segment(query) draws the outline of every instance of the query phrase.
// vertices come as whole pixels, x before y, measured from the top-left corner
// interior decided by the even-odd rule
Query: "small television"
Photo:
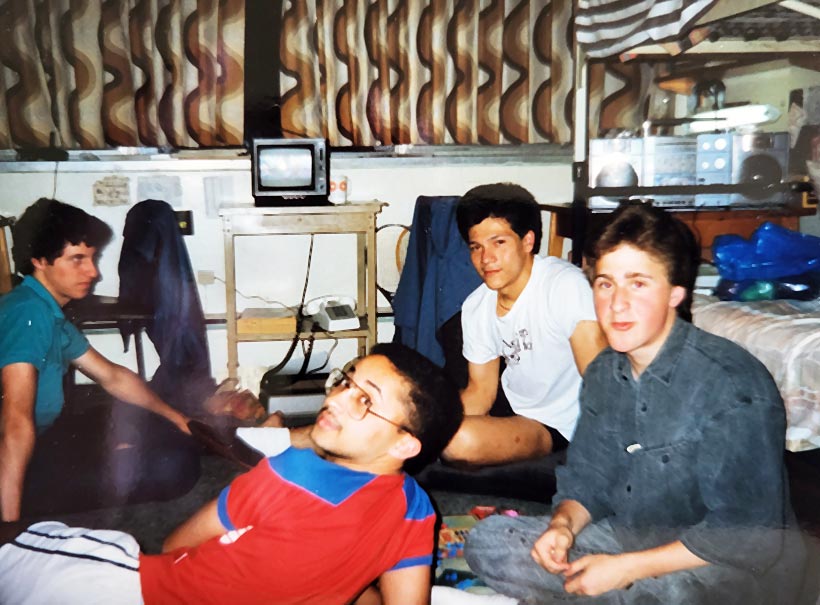
[[[256,206],[294,206],[328,204],[329,164],[329,151],[326,138],[253,138],[251,150],[252,180],[252,191]]]

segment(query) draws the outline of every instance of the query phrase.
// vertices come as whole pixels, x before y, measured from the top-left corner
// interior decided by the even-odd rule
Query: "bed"
[[[698,327],[736,342],[753,354],[766,366],[776,381],[784,402],[787,418],[786,446],[789,451],[796,452],[820,448],[820,299],[810,301],[780,300],[748,302],[728,302],[697,294],[693,306],[694,322]]]

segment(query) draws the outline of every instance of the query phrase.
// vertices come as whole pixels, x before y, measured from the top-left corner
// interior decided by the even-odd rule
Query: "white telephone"
[[[303,315],[312,316],[313,320],[323,329],[327,331],[336,331],[356,329],[360,327],[360,321],[355,312],[356,302],[352,297],[329,295],[310,300],[303,306]]]

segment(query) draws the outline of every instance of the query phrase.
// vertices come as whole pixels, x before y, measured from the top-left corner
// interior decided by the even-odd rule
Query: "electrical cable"
[[[314,235],[311,234],[306,270],[305,280],[298,309],[296,311],[296,332],[288,350],[282,361],[273,368],[267,371],[265,375],[272,374],[276,374],[283,369],[292,356],[293,352],[300,340],[299,333],[304,317],[303,308],[309,281],[311,267],[314,242]],[[309,361],[309,356],[307,356],[299,373],[300,375],[304,373],[304,369]],[[312,347],[313,336],[309,339]]]
[[[259,300],[268,304],[275,304],[292,311],[296,316],[298,312],[297,308],[286,304],[278,300],[268,299],[258,295],[246,295],[237,288],[234,288],[234,291],[246,300],[252,300],[254,299]],[[227,286],[225,280],[218,276],[214,275],[213,280]]]
[[[333,342],[330,348],[327,352],[327,357],[322,365],[309,371],[308,374],[315,374],[320,372],[328,366],[332,354],[336,348],[339,342],[338,338],[332,338]]]

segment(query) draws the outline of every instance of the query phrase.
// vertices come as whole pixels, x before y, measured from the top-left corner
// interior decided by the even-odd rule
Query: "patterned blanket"
[[[794,452],[820,448],[820,300],[806,301],[782,300],[747,302],[722,302],[714,298],[696,295],[693,311],[695,325],[705,330],[729,339],[741,345],[758,358],[767,368],[775,379],[784,401],[787,417],[786,448]]]

